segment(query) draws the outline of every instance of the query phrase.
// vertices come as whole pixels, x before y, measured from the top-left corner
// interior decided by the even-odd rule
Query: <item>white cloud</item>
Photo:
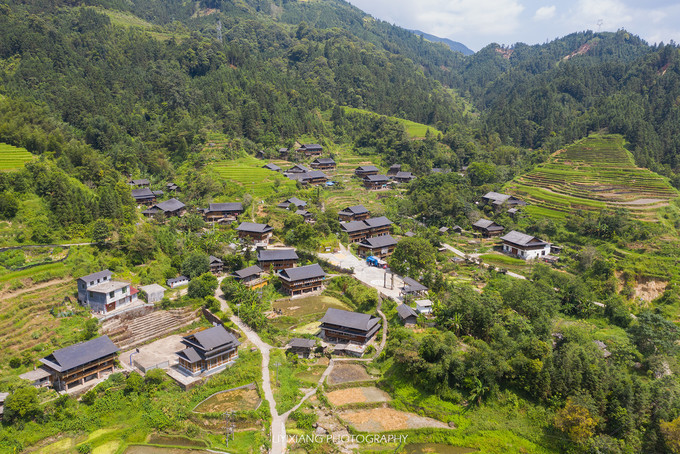
[[[533,19],[537,21],[543,21],[552,19],[555,15],[556,11],[556,5],[550,6],[545,6],[538,9],[535,13]]]

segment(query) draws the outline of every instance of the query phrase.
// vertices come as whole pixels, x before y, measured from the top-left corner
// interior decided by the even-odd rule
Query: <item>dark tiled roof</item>
[[[312,179],[323,178],[327,179],[328,178],[326,174],[322,171],[318,170],[311,170],[313,171],[306,172],[300,176],[300,180],[304,181]]]
[[[399,179],[404,178],[410,178],[410,179],[414,178],[413,174],[410,172],[403,171],[399,171],[395,176],[395,178]]]
[[[102,278],[107,277],[111,278],[110,277],[112,276],[112,272],[107,269],[101,271],[84,276],[78,279],[87,282],[95,281]]]
[[[405,304],[401,304],[397,307],[397,311],[399,316],[402,320],[412,316],[417,317],[417,315],[415,311],[410,307]]]
[[[339,213],[345,213],[349,215],[356,215],[361,214],[368,213],[368,210],[362,205],[355,205],[357,206],[352,206],[348,207]]]
[[[361,246],[367,247],[372,249],[376,248],[380,248],[397,245],[397,241],[389,235],[382,236],[364,239],[360,243]]]
[[[499,239],[518,245],[522,246],[537,245],[545,245],[550,244],[535,237],[513,230]]]
[[[222,346],[230,344],[235,344],[236,347],[241,343],[235,338],[233,334],[227,331],[223,326],[219,325],[212,328],[207,329],[186,337],[184,339],[191,342],[191,338],[195,339],[195,343],[206,352]]]
[[[150,183],[151,182],[147,179],[134,179],[136,180],[131,180],[131,183],[135,185],[149,185]]]
[[[235,229],[238,231],[252,232],[259,233],[265,233],[274,229],[266,224],[253,223],[249,222],[243,222]]]
[[[369,218],[363,221],[364,222],[369,226],[372,228],[392,225],[392,221],[390,221],[387,217],[383,216],[379,217]]]
[[[493,201],[502,203],[509,199],[511,197],[510,195],[494,192],[489,192],[483,196],[483,199],[488,199]]]
[[[476,227],[484,229],[493,230],[503,229],[503,227],[497,224],[493,221],[485,219],[481,219],[471,225],[475,226]]]
[[[132,196],[136,199],[140,199],[153,198],[157,195],[148,188],[141,188],[139,189],[132,189],[131,192]]]
[[[246,278],[251,276],[258,275],[264,271],[259,267],[260,266],[254,265],[234,272],[234,274],[237,278],[242,279]]]
[[[300,172],[309,172],[310,169],[300,164],[296,164],[287,171],[292,172],[296,171]]]
[[[167,279],[166,283],[170,286],[171,285],[178,282],[187,281],[189,280],[188,277],[184,276],[179,276],[179,277]]]
[[[180,210],[185,207],[185,204],[174,198],[156,204],[153,206],[165,212],[172,212]]]
[[[209,261],[211,264],[214,263],[218,263],[222,264],[223,262],[222,260],[217,257],[210,255],[209,257]]]
[[[57,350],[50,355],[40,360],[44,364],[49,367],[60,372],[66,371],[96,360],[100,359],[118,352],[119,348],[110,340],[108,336],[105,335],[100,337],[64,348]]]
[[[389,180],[388,176],[382,175],[366,175],[368,176],[364,177],[364,181],[373,182],[388,182]]]
[[[310,265],[300,267],[284,269],[279,272],[279,276],[284,279],[291,281],[296,281],[320,277],[324,277],[327,275],[323,270],[320,265],[315,263]]]
[[[404,290],[408,292],[417,292],[426,291],[429,289],[413,279],[408,277],[404,277]]]
[[[282,168],[277,165],[272,163],[269,163],[265,165],[264,164],[263,168],[274,171],[280,171],[281,169]]]
[[[321,145],[317,144],[303,144],[301,148],[305,149],[306,150],[322,150],[323,148]]]
[[[331,158],[317,158],[311,163],[322,164],[335,164],[335,161]]]
[[[314,339],[298,338],[294,338],[289,341],[288,345],[291,347],[300,348],[312,348],[316,345],[316,341]]]
[[[349,222],[344,222],[340,223],[342,230],[348,233],[366,230],[370,228],[366,222],[362,221],[351,221]]]
[[[375,166],[371,165],[366,165],[368,166],[360,166],[355,169],[355,171],[362,172],[376,172],[380,170]]]
[[[242,212],[243,208],[242,203],[238,202],[231,202],[229,203],[211,203],[206,211],[207,212],[213,212],[234,211],[238,211]]]
[[[326,323],[363,331],[368,331],[376,325],[379,320],[378,318],[367,314],[354,312],[333,308],[329,308],[321,320],[321,323]]]
[[[283,208],[288,208],[290,204],[294,204],[297,207],[303,207],[307,205],[307,202],[300,199],[296,197],[291,197],[282,202],[277,206]]]
[[[200,355],[198,353],[193,347],[190,347],[178,353],[179,356],[182,356],[186,358],[190,363],[194,363],[199,361],[202,359]]]
[[[306,210],[299,209],[301,210],[295,210],[295,214],[300,215],[304,217],[311,217],[312,215],[312,213]]]
[[[257,260],[263,262],[279,260],[297,260],[299,258],[294,249],[266,249],[258,251]]]

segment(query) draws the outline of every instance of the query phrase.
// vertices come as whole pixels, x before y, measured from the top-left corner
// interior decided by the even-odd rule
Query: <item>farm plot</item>
[[[329,385],[334,385],[351,382],[366,381],[374,380],[367,372],[364,366],[359,364],[355,364],[339,363],[334,366],[327,379]]]
[[[239,159],[228,161],[223,161],[213,164],[213,168],[219,176],[235,186],[236,192],[243,194],[250,193],[253,197],[260,198],[267,197],[279,192],[293,191],[295,188],[295,182],[278,173],[262,168],[263,162],[253,158],[239,158]]]
[[[376,403],[387,402],[391,400],[391,397],[385,392],[374,386],[368,387],[359,387],[335,390],[326,394],[326,396],[332,405],[336,407],[356,403]]]
[[[259,406],[261,401],[255,385],[226,391],[215,394],[197,405],[193,412],[200,413],[223,413],[229,411],[242,411],[255,410]]]
[[[329,296],[321,295],[302,298],[286,299],[275,301],[272,305],[273,309],[280,310],[283,316],[273,319],[274,325],[282,329],[288,329],[293,326],[300,326],[317,321],[321,318],[328,308],[335,308],[339,309],[350,310],[348,306],[338,299]]]
[[[341,412],[339,416],[343,420],[348,422],[357,430],[361,432],[381,432],[413,429],[430,428],[449,429],[448,425],[440,421],[430,418],[421,416],[411,413],[400,411],[390,408],[375,408],[363,410]]]
[[[658,209],[669,204],[670,200],[678,196],[678,192],[672,188],[666,179],[646,169],[635,166],[632,156],[623,146],[623,137],[616,135],[592,135],[555,154],[550,161],[509,183],[506,187],[506,191],[524,199],[532,205],[526,209],[532,214],[561,218],[576,210],[593,211],[622,208],[629,209],[633,215],[642,220],[654,220]]]
[[[10,171],[19,169],[24,166],[25,163],[30,161],[33,159],[33,155],[25,149],[12,146],[4,143],[0,143],[0,171]]]

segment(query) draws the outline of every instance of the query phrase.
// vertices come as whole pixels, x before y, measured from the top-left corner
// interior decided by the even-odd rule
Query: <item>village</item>
[[[216,280],[214,295],[219,304],[197,310],[186,308],[163,308],[162,302],[183,297],[193,280],[183,274],[137,287],[106,269],[76,278],[72,292],[79,305],[89,309],[99,325],[99,336],[52,352],[19,377],[36,387],[80,397],[116,372],[145,374],[160,369],[185,391],[191,389],[218,373],[228,374],[244,349],[262,352],[262,394],[272,410],[272,452],[285,452],[286,421],[292,410],[278,414],[272,390],[270,351],[281,350],[306,363],[310,369],[319,369],[318,382],[297,401],[296,409],[327,381],[340,380],[346,367],[372,361],[385,347],[389,322],[381,306],[393,307],[397,323],[414,330],[421,326],[434,326],[433,307],[435,298],[419,280],[396,274],[389,265],[400,240],[414,238],[422,223],[411,222],[413,229],[396,228],[389,218],[362,205],[358,196],[356,205],[345,205],[332,215],[339,221],[341,241],[325,245],[313,254],[299,251],[281,241],[287,231],[245,216],[244,200],[214,203],[194,209],[208,228],[233,231],[236,242],[229,245],[230,254],[248,257],[235,261],[213,255],[207,257],[209,272]],[[503,257],[556,264],[560,248],[535,237],[516,231],[505,232],[505,227],[482,216],[465,231],[459,224],[438,228],[440,258],[473,274],[484,267],[522,280],[526,277],[494,264],[487,254],[472,251],[490,251],[503,262]],[[323,146],[308,143],[295,151],[298,163],[290,163],[286,171],[280,166],[289,155],[288,149],[279,150],[281,159],[261,165],[262,169],[284,175],[302,188],[331,188],[339,182],[346,187],[333,157],[323,157]],[[141,214],[151,222],[163,224],[191,213],[182,200],[181,188],[171,181],[154,190],[149,179],[131,179],[128,186]],[[268,323],[283,327],[288,336],[266,342],[240,318],[240,302],[230,300],[222,291],[227,283],[245,289],[262,300],[266,289],[275,287],[277,296],[263,310]],[[362,191],[379,193],[383,199],[402,190],[417,177],[393,164],[383,175],[376,165],[361,164],[344,177]],[[326,288],[335,280],[348,278],[376,294],[378,305],[371,311],[358,311],[327,295]],[[488,215],[520,216],[527,203],[511,195],[489,192],[478,201]],[[293,214],[312,226],[320,207],[311,210],[311,202],[291,195],[271,208],[278,216]],[[243,268],[229,269],[229,263],[243,263]],[[199,319],[208,322],[195,329]],[[325,431],[338,425],[329,423]]]

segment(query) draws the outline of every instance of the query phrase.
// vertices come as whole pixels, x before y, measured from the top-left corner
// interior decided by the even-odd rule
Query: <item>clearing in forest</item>
[[[25,163],[30,161],[33,159],[33,155],[25,149],[12,146],[4,143],[0,143],[0,171],[10,171],[19,169],[24,166]]]
[[[549,161],[538,166],[532,171],[515,179],[506,186],[505,191],[525,200],[531,205],[526,208],[528,213],[555,218],[564,218],[567,214],[578,210],[589,211],[597,211],[605,209],[627,208],[636,219],[656,221],[658,209],[667,205],[670,200],[678,196],[678,192],[673,188],[665,178],[647,169],[637,167],[634,163],[632,155],[624,148],[624,139],[619,135],[592,135],[560,151],[556,152]]]

